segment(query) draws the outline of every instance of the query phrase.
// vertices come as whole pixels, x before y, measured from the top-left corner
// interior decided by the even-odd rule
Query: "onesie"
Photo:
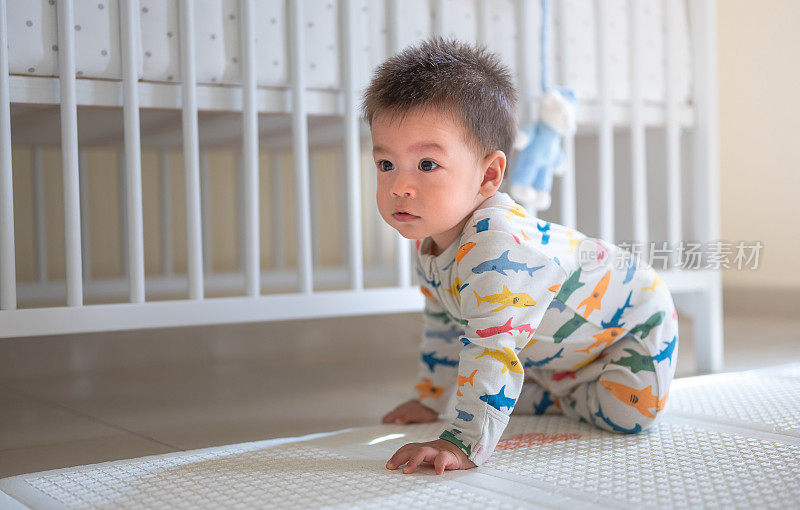
[[[512,414],[560,413],[611,432],[637,433],[654,424],[663,409],[675,370],[678,341],[677,313],[670,292],[655,270],[629,251],[605,241],[592,238],[572,229],[531,216],[507,194],[499,191],[485,201],[467,221],[459,237],[437,257],[430,254],[431,237],[416,241],[415,263],[425,301],[420,370],[413,397],[441,414],[454,417],[439,437],[455,444],[478,466],[490,457]]]

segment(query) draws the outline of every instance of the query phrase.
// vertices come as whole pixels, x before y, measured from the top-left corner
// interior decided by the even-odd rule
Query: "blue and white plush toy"
[[[535,124],[519,131],[514,148],[520,151],[512,164],[510,179],[509,193],[518,202],[528,209],[537,210],[547,209],[551,202],[550,193],[554,174],[562,175],[564,154],[561,148],[561,140],[563,136],[574,133],[576,128],[575,111],[576,96],[572,90],[561,87],[550,87],[548,83],[548,40],[547,33],[549,13],[549,0],[541,0],[541,27],[540,34],[541,88],[544,92],[539,107],[539,119]]]
[[[552,88],[544,93],[539,108],[539,118],[536,124],[529,126],[519,133],[515,147],[519,152],[513,163],[511,171],[509,192],[513,198],[527,208],[540,210],[547,209],[551,203],[550,193],[554,174],[562,175],[564,170],[563,164],[564,154],[561,144],[562,137],[574,133],[576,128],[575,115],[575,93],[568,89]]]

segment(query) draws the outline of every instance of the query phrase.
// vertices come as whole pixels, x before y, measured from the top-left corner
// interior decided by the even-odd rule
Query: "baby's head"
[[[377,168],[377,205],[384,220],[407,238],[418,239],[430,236],[434,239],[434,252],[443,250],[457,237],[471,213],[487,198],[494,194],[502,182],[506,164],[506,155],[510,152],[516,132],[516,92],[508,68],[491,52],[461,42],[433,38],[395,54],[378,67],[365,94],[361,112],[371,128],[374,160]]]

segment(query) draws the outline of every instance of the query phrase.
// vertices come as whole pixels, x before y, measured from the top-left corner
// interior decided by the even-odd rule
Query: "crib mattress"
[[[638,435],[613,434],[558,416],[513,417],[493,457],[478,469],[448,472],[438,477],[426,466],[409,476],[383,467],[391,452],[406,442],[432,440],[441,429],[441,423],[406,426],[379,425],[306,436],[245,443],[22,475],[0,480],[0,507],[67,508],[111,507],[116,508],[244,508],[278,506],[370,508],[427,505],[466,508],[564,508],[719,507],[800,508],[800,362],[763,369],[674,380],[665,413],[657,425]]]
[[[443,35],[473,42],[478,39],[478,18],[486,18],[486,43],[516,75],[524,74],[538,87],[539,80],[538,36],[531,37],[530,56],[536,56],[527,70],[518,69],[518,0],[490,0],[485,12],[479,12],[477,3],[460,0],[404,0],[399,14],[399,40],[402,47],[432,35],[436,16],[442,16]],[[597,33],[596,3],[591,0],[563,0],[553,7],[550,35],[550,76],[577,91],[581,100],[592,101],[598,96]],[[197,59],[196,68],[197,82],[204,84],[241,84],[239,0],[196,0],[194,27]],[[7,0],[8,15],[9,69],[12,74],[42,76],[58,75],[57,3],[52,0]],[[118,0],[74,1],[76,72],[79,78],[121,79],[121,59]],[[178,0],[141,0],[136,22],[140,31],[138,73],[142,80],[160,82],[180,82],[180,34]],[[341,85],[341,0],[304,0],[305,75],[308,89],[339,89]],[[256,73],[259,86],[289,86],[289,48],[288,15],[285,0],[261,0],[254,2]],[[666,94],[665,19],[662,0],[642,0],[642,89],[644,101],[663,102]],[[356,0],[358,36],[356,86],[363,89],[375,68],[390,54],[388,3],[383,0]],[[609,73],[611,100],[626,101],[630,98],[630,41],[628,1],[608,0]],[[684,102],[690,97],[691,81],[690,36],[687,7],[683,1],[677,3],[677,63],[673,75],[677,76],[678,100]],[[523,24],[538,34],[541,19],[537,1]]]

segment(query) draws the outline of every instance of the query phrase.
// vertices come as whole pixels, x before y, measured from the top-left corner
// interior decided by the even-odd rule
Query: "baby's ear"
[[[482,166],[483,170],[483,179],[480,187],[489,195],[493,194],[500,186],[503,179],[506,166],[506,156],[504,152],[500,150],[496,150],[484,158]]]

